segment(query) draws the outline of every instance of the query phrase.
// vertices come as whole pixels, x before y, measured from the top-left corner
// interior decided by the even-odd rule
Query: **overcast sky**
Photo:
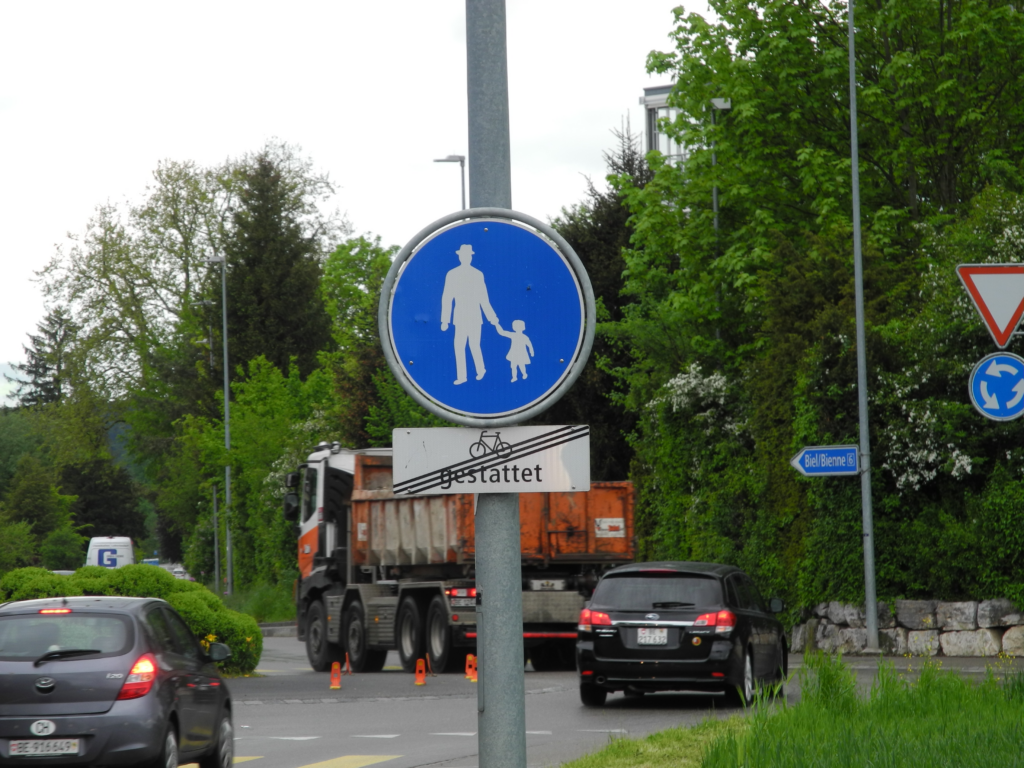
[[[97,204],[140,200],[160,159],[192,160],[207,166],[257,150],[272,136],[295,145],[338,185],[336,202],[357,233],[378,233],[386,244],[402,245],[424,226],[460,207],[459,165],[433,163],[432,159],[467,152],[464,0],[421,0],[301,2],[94,2],[0,3],[0,263],[0,363],[23,361],[22,345],[46,312],[34,272],[44,267],[67,232],[82,232]],[[664,0],[507,0],[513,208],[545,220],[584,198],[586,176],[603,180],[602,152],[613,146],[612,131],[629,115],[635,133],[644,125],[638,101],[644,87],[667,81],[645,74],[646,54],[653,49],[669,50],[675,2]]]

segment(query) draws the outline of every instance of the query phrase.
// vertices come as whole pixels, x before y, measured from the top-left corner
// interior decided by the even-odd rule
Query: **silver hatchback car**
[[[162,599],[122,597],[69,597],[13,602],[0,605],[0,766],[146,766],[176,768],[180,763],[197,761],[202,768],[230,768],[234,757],[230,694],[214,663],[230,657],[228,646],[213,642],[205,652],[179,615]]]

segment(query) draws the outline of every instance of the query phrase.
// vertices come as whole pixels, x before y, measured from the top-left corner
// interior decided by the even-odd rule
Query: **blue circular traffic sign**
[[[969,382],[969,391],[972,404],[983,415],[992,420],[1003,421],[1012,420],[1024,415],[1024,358],[1010,353],[1000,352],[989,355],[981,360],[972,371]]]
[[[379,321],[383,348],[391,370],[407,392],[428,409],[446,419],[471,426],[518,423],[542,411],[558,399],[579,375],[591,348],[594,328],[593,294],[586,273],[571,247],[551,228],[530,217],[503,209],[475,209],[452,214],[424,230],[399,253],[386,279],[380,302]]]

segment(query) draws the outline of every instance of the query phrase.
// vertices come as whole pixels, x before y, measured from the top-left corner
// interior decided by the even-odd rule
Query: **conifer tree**
[[[63,307],[59,306],[47,314],[42,323],[38,324],[39,335],[29,334],[30,346],[23,346],[26,356],[26,363],[12,365],[18,372],[27,378],[4,377],[18,385],[15,394],[19,404],[24,407],[39,406],[59,402],[66,393],[66,376],[68,357],[75,333],[75,326],[68,312]]]

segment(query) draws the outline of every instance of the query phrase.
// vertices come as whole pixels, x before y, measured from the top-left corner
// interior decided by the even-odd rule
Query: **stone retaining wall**
[[[878,604],[879,645],[883,653],[893,655],[997,656],[1000,652],[1014,656],[1024,656],[1024,613],[1016,609],[1011,601],[1004,599],[982,601],[948,602],[921,600],[907,600]],[[821,603],[812,610],[813,617],[793,628],[790,640],[790,651],[802,654],[806,649],[849,654],[864,653],[866,645],[865,613],[863,608],[837,602]]]

